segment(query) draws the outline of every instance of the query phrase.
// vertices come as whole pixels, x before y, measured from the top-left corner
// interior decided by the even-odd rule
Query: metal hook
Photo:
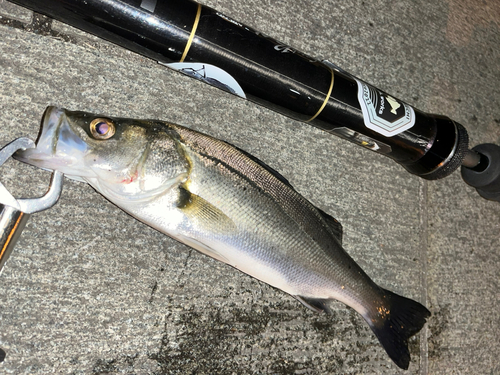
[[[54,170],[51,180],[49,188],[47,192],[44,196],[38,198],[22,199],[15,199],[0,181],[0,274],[3,267],[10,255],[29,217],[33,213],[43,211],[53,206],[58,200],[62,190],[63,180],[63,173]],[[17,150],[23,149],[34,148],[35,144],[30,138],[19,138],[4,146],[0,151],[0,166],[4,164]]]

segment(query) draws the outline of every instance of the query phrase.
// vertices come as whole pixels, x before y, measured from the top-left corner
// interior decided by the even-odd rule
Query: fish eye
[[[90,131],[93,137],[97,139],[103,140],[108,139],[115,134],[115,126],[111,120],[103,118],[95,118],[90,124]]]

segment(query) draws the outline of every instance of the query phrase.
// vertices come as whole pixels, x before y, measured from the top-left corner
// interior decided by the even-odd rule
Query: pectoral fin
[[[181,187],[180,199],[178,203],[178,208],[182,210],[191,223],[198,229],[209,233],[220,234],[229,234],[237,229],[233,221],[223,212],[218,208],[198,195],[192,193],[185,188]]]

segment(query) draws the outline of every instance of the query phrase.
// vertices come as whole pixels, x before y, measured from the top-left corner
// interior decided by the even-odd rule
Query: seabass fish
[[[351,307],[363,316],[389,355],[399,367],[407,369],[409,365],[408,339],[422,328],[431,313],[420,303],[395,294],[376,285],[343,249],[341,243],[342,227],[334,218],[316,208],[296,191],[281,175],[252,156],[229,144],[181,126],[159,121],[114,118],[50,107],[46,111],[36,148],[18,152],[15,158],[39,167],[61,171],[69,177],[88,183],[113,203],[139,220],[193,248],[292,295],[312,310],[329,312],[331,300],[338,300]]]

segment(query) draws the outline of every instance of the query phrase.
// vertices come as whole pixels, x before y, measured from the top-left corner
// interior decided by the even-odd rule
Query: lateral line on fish
[[[306,204],[314,207],[311,203],[298,193],[295,189],[284,177],[280,178],[275,175],[273,169],[269,167],[261,161],[256,162],[254,157],[249,158],[247,153],[241,153],[243,157],[247,158],[246,162],[250,162],[253,169],[241,170],[238,164],[232,165],[222,160],[222,157],[231,158],[234,151],[239,152],[238,148],[224,141],[219,141],[225,145],[227,149],[222,149],[214,145],[216,141],[213,137],[208,137],[209,140],[203,139],[199,139],[194,130],[173,124],[173,128],[177,131],[181,143],[187,148],[194,152],[193,147],[200,148],[195,153],[205,156],[214,162],[218,162],[222,163],[254,186],[263,191],[272,199],[276,199],[283,203],[277,190],[268,190],[262,182],[261,178],[265,178],[275,179],[275,183],[283,184],[284,190],[287,188],[294,193],[286,197],[295,201],[297,204],[302,205]],[[320,241],[313,233],[315,229],[311,225],[313,224],[307,220],[301,221],[295,220],[293,214],[298,214],[292,204],[285,212],[288,217],[302,228],[307,236],[315,241]],[[332,241],[328,238],[322,238],[331,243],[336,236],[320,213],[313,213],[309,211],[311,215],[310,219],[318,224],[321,223],[327,227],[330,234],[333,235]],[[248,177],[245,173],[249,173]]]
[[[272,195],[268,192],[267,193],[266,189],[258,184],[240,171],[235,168],[229,164],[214,156],[208,155],[210,154],[202,153],[201,152],[198,154],[214,162],[223,166],[232,172],[236,174],[241,178],[248,182],[253,187],[264,192],[270,196],[272,199]]]
[[[266,194],[267,197],[272,200],[275,199],[272,193],[268,191],[265,187],[253,180],[251,178],[229,164],[218,158],[214,156],[202,152],[198,152],[200,156],[204,157],[217,164],[221,165],[244,180],[250,185],[254,188]],[[295,223],[302,229],[302,224],[298,222],[294,218],[288,211],[284,210],[284,212],[291,221]],[[316,242],[315,237],[306,231],[303,233],[312,240]],[[185,188],[189,191],[189,177],[188,180],[183,184]],[[277,178],[276,180],[286,185],[284,182]],[[272,175],[272,173],[266,170],[266,172]],[[288,186],[288,187],[293,189],[292,185]],[[253,162],[255,161],[249,159]],[[336,238],[334,237],[332,241]]]

